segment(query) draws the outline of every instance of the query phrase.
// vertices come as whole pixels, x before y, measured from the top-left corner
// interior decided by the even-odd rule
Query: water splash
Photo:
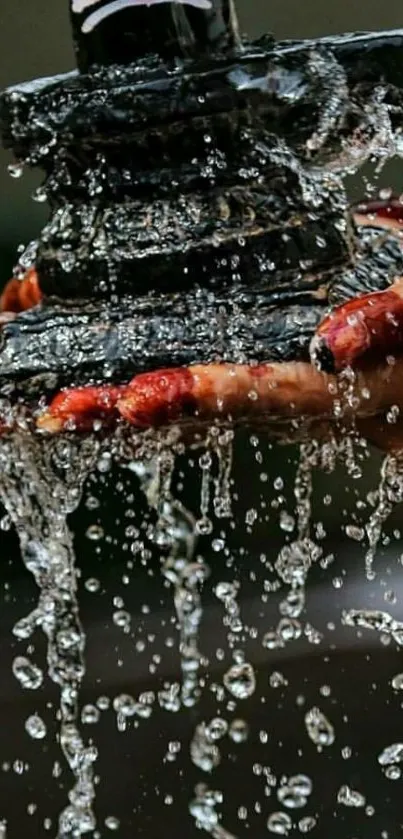
[[[26,434],[19,433],[0,440],[0,497],[18,533],[23,561],[28,571],[32,574],[39,589],[38,605],[31,615],[19,622],[14,631],[17,637],[26,637],[39,626],[47,637],[48,674],[60,688],[60,745],[75,780],[74,786],[69,793],[69,803],[60,815],[58,839],[74,839],[95,829],[96,823],[92,807],[95,794],[93,774],[93,765],[97,755],[96,747],[85,745],[78,727],[79,693],[85,670],[84,653],[85,638],[80,620],[77,596],[77,581],[72,537],[67,524],[67,515],[73,511],[80,501],[83,484],[95,462],[98,446],[93,440],[77,441],[60,440],[51,445]],[[36,665],[20,655],[14,660],[13,670],[23,687],[36,690],[42,682],[42,673]],[[31,718],[27,723],[31,736],[42,736],[42,727],[38,719]]]
[[[197,537],[197,525],[195,517],[173,496],[171,486],[175,463],[175,453],[160,441],[157,445],[157,450],[148,461],[132,462],[131,467],[139,477],[150,506],[157,511],[157,519],[154,535],[154,542],[161,548],[169,552],[167,558],[162,558],[162,574],[174,588],[174,601],[179,627],[179,646],[181,659],[182,681],[181,695],[184,706],[193,706],[200,696],[199,678],[200,653],[198,647],[198,637],[202,611],[201,599],[199,589],[209,573],[208,568],[202,559],[195,561],[194,556]]]

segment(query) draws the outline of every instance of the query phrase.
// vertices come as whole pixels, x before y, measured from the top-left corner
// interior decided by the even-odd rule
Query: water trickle
[[[312,643],[320,643],[322,635],[308,623],[304,628],[299,619],[305,607],[305,586],[309,570],[313,564],[321,559],[324,550],[311,538],[311,502],[313,486],[313,469],[319,466],[331,471],[334,467],[334,446],[326,443],[322,446],[315,441],[300,444],[299,458],[294,485],[295,509],[294,517],[282,510],[280,516],[280,527],[287,532],[292,532],[296,529],[296,539],[284,545],[280,551],[274,565],[278,577],[291,588],[279,605],[281,617],[277,627],[263,635],[262,644],[269,649],[282,648],[285,644],[298,640],[304,632],[306,638]],[[274,677],[273,682],[277,681]]]
[[[312,469],[318,465],[321,450],[317,443],[312,443],[302,443],[300,447],[300,456],[294,486],[294,492],[296,503],[297,540],[285,545],[279,555],[275,565],[277,572],[283,581],[293,589],[302,592],[308,572],[312,564],[319,559],[322,554],[322,549],[310,539],[311,502],[312,490]]]
[[[230,582],[222,582],[218,583],[215,589],[215,594],[218,600],[222,602],[224,606],[225,612],[223,623],[229,630],[227,638],[229,648],[233,648],[237,641],[237,637],[243,628],[240,612],[240,607],[237,599],[239,595],[240,586],[238,580]]]
[[[193,763],[204,772],[211,772],[220,762],[221,758],[219,748],[216,741],[220,740],[226,734],[227,726],[224,720],[219,720],[219,723],[223,723],[223,727],[219,726],[215,730],[211,728],[211,724],[202,723],[197,726],[190,746],[190,755]]]
[[[60,746],[76,782],[69,794],[70,802],[60,815],[58,836],[62,839],[77,837],[96,829],[92,807],[94,797],[93,764],[97,756],[95,747],[85,745],[78,727],[78,708],[80,687],[84,674],[84,636],[79,617],[75,560],[71,535],[67,525],[67,515],[75,509],[80,500],[83,483],[95,461],[98,446],[93,440],[75,441],[60,440],[51,446],[32,436],[18,433],[0,440],[0,461],[1,465],[0,496],[19,537],[22,557],[27,569],[33,575],[39,589],[38,605],[28,618],[19,621],[14,631],[17,637],[26,637],[37,627],[41,627],[47,638],[48,674],[60,689]],[[34,690],[41,685],[44,676],[38,665],[19,655],[14,661],[13,671],[23,687]],[[39,717],[33,716],[26,723],[28,733],[33,737],[45,737],[44,724]]]
[[[366,573],[369,580],[374,579],[375,573],[373,567],[376,552],[381,538],[383,526],[389,517],[394,508],[403,501],[403,455],[401,453],[387,455],[384,459],[381,469],[381,478],[378,495],[378,503],[367,524],[366,529],[369,545],[365,560]]]
[[[198,637],[202,611],[200,588],[208,575],[209,569],[203,560],[195,560],[194,556],[198,531],[195,517],[172,494],[171,485],[174,468],[175,456],[172,450],[163,446],[156,457],[152,458],[145,464],[141,462],[133,463],[132,468],[138,474],[150,505],[157,511],[158,517],[154,536],[156,543],[167,551],[168,556],[162,560],[162,573],[174,589],[174,601],[179,627],[179,647],[181,659],[182,679],[181,700],[185,706],[193,706],[200,696],[199,677],[200,653],[198,647]]]

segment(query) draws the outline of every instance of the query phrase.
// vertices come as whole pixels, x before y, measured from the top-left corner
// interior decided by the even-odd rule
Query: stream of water
[[[39,628],[47,636],[47,674],[28,656],[16,655],[12,671],[23,689],[35,692],[48,677],[59,687],[58,734],[60,749],[73,778],[67,800],[59,818],[58,839],[75,839],[85,834],[100,835],[96,825],[95,776],[98,754],[95,738],[87,742],[80,726],[82,681],[84,677],[86,637],[81,620],[77,589],[80,558],[76,559],[67,519],[80,503],[84,486],[102,456],[102,446],[94,437],[46,441],[22,432],[1,439],[1,500],[19,536],[22,560],[38,586],[38,604],[28,615],[22,614],[12,632],[20,641],[29,640]],[[206,690],[206,666],[200,639],[203,626],[203,593],[208,586],[210,569],[197,548],[199,538],[215,541],[214,527],[225,519],[231,521],[231,473],[233,433],[213,431],[196,451],[201,483],[200,510],[190,511],[175,494],[174,477],[178,452],[183,452],[179,435],[156,436],[143,443],[118,440],[114,451],[124,469],[134,474],[147,498],[150,509],[155,511],[152,539],[161,557],[161,573],[171,592],[178,633],[179,681],[159,693],[158,704],[167,712],[191,713]],[[231,580],[214,583],[214,593],[222,613],[231,660],[215,689],[227,698],[230,720],[224,711],[196,722],[189,748],[189,761],[209,778],[189,790],[189,812],[197,826],[218,839],[235,839],[221,821],[225,803],[222,792],[212,784],[213,774],[222,761],[221,743],[242,743],[250,735],[243,710],[257,690],[258,672],[248,657],[239,578],[235,574]],[[279,623],[259,638],[268,653],[304,638],[310,645],[322,644],[323,633],[305,620],[308,576],[315,564],[327,568],[322,546],[313,532],[312,495],[315,471],[333,470],[340,461],[353,476],[358,468],[354,447],[345,441],[341,444],[309,442],[301,444],[294,485],[294,509],[280,515],[285,542],[273,564],[281,594]],[[400,458],[387,456],[383,463],[377,501],[366,525],[368,544],[366,566],[373,566],[385,522],[402,497]],[[287,835],[293,827],[292,811],[306,805],[313,785],[307,774],[273,779],[280,784],[276,796],[282,808],[265,816],[269,832]],[[401,622],[387,614],[357,605],[339,616],[346,627],[375,629],[402,645]],[[320,752],[333,745],[338,732],[318,705],[306,709],[300,734],[302,742],[306,734]],[[113,700],[120,732],[124,732],[129,718],[149,719],[156,697],[144,695],[138,700],[123,694]],[[399,743],[387,744],[378,760],[390,777],[400,760]],[[365,801],[360,793],[347,783],[339,789],[338,803],[359,808]],[[34,706],[25,726],[32,738],[46,738],[46,727]],[[287,680],[279,670],[271,672],[268,689],[286,689]],[[313,815],[299,818],[299,832],[307,832],[317,823]],[[400,688],[399,675],[395,676],[395,686]]]

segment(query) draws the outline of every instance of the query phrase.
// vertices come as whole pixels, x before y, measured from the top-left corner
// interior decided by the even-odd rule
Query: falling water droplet
[[[20,179],[23,174],[23,172],[24,168],[22,163],[17,162],[15,163],[10,163],[7,167],[8,174],[13,178],[16,179]]]
[[[118,830],[120,826],[120,822],[118,818],[114,816],[110,815],[112,816],[108,816],[105,820],[105,825],[109,830],[113,831]]]
[[[389,746],[384,748],[382,752],[378,755],[378,761],[380,765],[384,766],[403,761],[403,743],[396,742]]]
[[[87,538],[92,541],[98,541],[102,539],[104,535],[104,529],[99,525],[94,524],[88,527],[86,534]]]
[[[256,680],[253,668],[249,663],[242,663],[244,664],[234,665],[224,674],[223,681],[225,687],[236,699],[245,699],[249,697],[254,693],[256,686]]]
[[[229,730],[229,737],[236,743],[242,743],[246,741],[248,737],[249,733],[249,727],[245,720],[239,719],[234,719],[230,725]]]
[[[318,707],[314,707],[305,714],[305,723],[308,735],[314,744],[319,747],[330,746],[335,742],[335,733],[332,725],[322,711]]]
[[[81,722],[84,724],[94,724],[98,722],[100,718],[100,710],[95,706],[90,704],[86,704],[82,709],[81,714]]]
[[[34,201],[38,203],[42,203],[46,202],[47,198],[47,193],[44,187],[40,186],[33,192],[32,197]]]
[[[343,804],[344,806],[360,808],[365,806],[366,802],[365,796],[359,792],[350,788],[348,785],[343,785],[338,792],[337,799],[338,803]]]
[[[35,714],[29,717],[28,717],[25,723],[25,728],[28,734],[34,739],[43,739],[46,735],[47,731],[46,726],[44,722],[39,715]]]
[[[267,829],[271,832],[280,835],[287,836],[289,832],[292,828],[292,820],[288,814],[284,812],[278,811],[280,812],[274,812],[268,817],[267,824]]]
[[[33,664],[30,660],[23,656],[19,656],[13,660],[13,673],[23,687],[27,689],[34,690],[38,689],[41,685],[43,681],[43,674],[40,668]]]
[[[393,688],[396,690],[403,690],[403,673],[399,673],[394,676],[391,683]]]
[[[222,739],[226,734],[228,730],[228,725],[227,721],[220,717],[216,717],[210,721],[207,727],[207,732],[210,740],[214,741]]]
[[[313,829],[316,825],[316,819],[310,816],[306,816],[299,820],[298,827],[301,833],[306,833]]]

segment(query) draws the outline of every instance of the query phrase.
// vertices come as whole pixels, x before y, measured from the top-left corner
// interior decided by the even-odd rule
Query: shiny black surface
[[[166,59],[189,58],[234,47],[238,40],[238,28],[233,0],[184,0],[180,2],[166,2],[159,0],[140,0],[135,4],[126,3],[126,8],[113,13],[114,3],[108,0],[90,4],[79,3],[74,0],[69,1],[78,65],[82,72],[95,65],[128,64],[149,54],[157,54]],[[94,26],[94,18],[102,11],[105,16]]]

